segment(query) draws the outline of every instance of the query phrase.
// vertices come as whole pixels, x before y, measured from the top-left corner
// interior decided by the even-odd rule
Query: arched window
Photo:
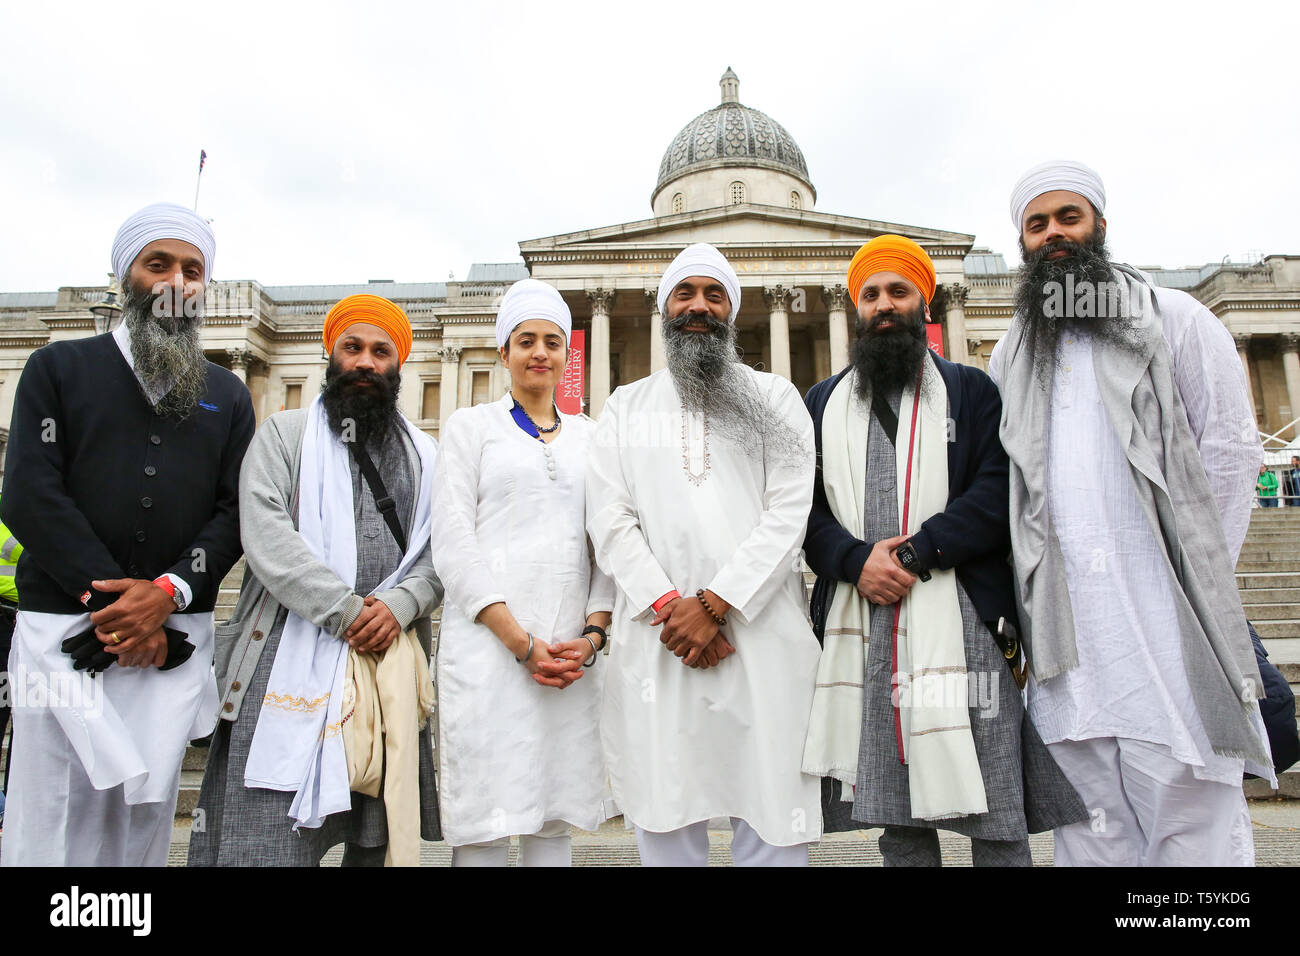
[[[672,201],[672,212],[676,214],[684,212],[685,206],[684,196],[681,192],[674,194]]]
[[[801,197],[797,190],[790,193],[790,199],[789,204],[791,209],[801,209]]]
[[[746,202],[746,188],[743,182],[739,181],[733,181],[729,187],[729,196],[730,204],[742,204]]]

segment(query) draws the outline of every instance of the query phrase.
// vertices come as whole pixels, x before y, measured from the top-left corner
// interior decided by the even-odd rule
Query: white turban
[[[658,310],[664,319],[668,318],[665,308],[668,298],[677,285],[690,276],[702,276],[716,279],[726,288],[730,305],[729,321],[734,322],[740,306],[741,292],[737,274],[728,261],[715,247],[706,243],[697,243],[686,248],[676,257],[665,272],[658,288],[657,301]]]
[[[559,292],[552,286],[536,279],[527,278],[515,282],[503,296],[497,313],[496,338],[499,347],[504,347],[514,329],[524,322],[533,319],[541,319],[552,322],[562,330],[567,344],[571,336],[572,324],[571,313]]]
[[[204,262],[204,284],[208,282],[212,274],[215,256],[215,237],[209,223],[189,208],[169,203],[158,203],[147,206],[133,214],[121,225],[114,240],[111,254],[113,270],[119,281],[124,283],[134,260],[147,245],[159,239],[176,239],[190,243],[201,252]]]
[[[1064,190],[1076,193],[1088,199],[1100,214],[1104,214],[1105,204],[1105,190],[1100,176],[1089,167],[1076,161],[1058,160],[1043,163],[1032,168],[1017,183],[1011,194],[1010,210],[1013,223],[1019,233],[1022,229],[1023,216],[1029,204],[1037,197],[1051,191]]]

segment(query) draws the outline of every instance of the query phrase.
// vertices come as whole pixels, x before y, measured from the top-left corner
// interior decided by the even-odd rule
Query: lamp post
[[[122,313],[122,308],[117,299],[122,292],[116,276],[110,273],[109,282],[104,298],[89,309],[93,316],[94,327],[97,334],[102,334],[112,331],[117,325]]]

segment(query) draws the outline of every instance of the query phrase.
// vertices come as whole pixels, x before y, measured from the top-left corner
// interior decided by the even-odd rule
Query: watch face
[[[911,570],[917,562],[917,557],[913,548],[909,542],[899,547],[897,552],[900,562],[906,569]]]

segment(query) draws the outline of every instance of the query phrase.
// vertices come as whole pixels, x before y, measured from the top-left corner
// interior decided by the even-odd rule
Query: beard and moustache
[[[687,312],[663,322],[663,336],[666,364],[686,410],[703,415],[713,432],[737,445],[752,455],[768,446],[783,455],[797,456],[804,452],[803,441],[798,432],[775,412],[760,392],[754,379],[745,371],[737,356],[735,327],[708,314]],[[683,329],[691,321],[702,322],[707,328],[707,332],[688,332]]]
[[[1105,239],[1105,227],[1098,221],[1093,231],[1082,243],[1060,240],[1045,245],[1031,253],[1027,252],[1022,235],[1020,242],[1022,265],[1015,293],[1015,312],[1023,317],[1023,333],[1040,382],[1046,382],[1056,365],[1061,338],[1066,332],[1080,332],[1128,351],[1141,351],[1142,345],[1134,326],[1134,316],[1121,310],[1119,315],[1107,315],[1104,310],[1094,309],[1094,317],[1075,317],[1066,310],[1052,310],[1047,307],[1049,300],[1061,301],[1060,290],[1071,287],[1096,290],[1098,303],[1106,301],[1105,290],[1117,281]],[[1058,259],[1048,259],[1049,254],[1063,249],[1068,254]],[[1064,311],[1064,315],[1049,314],[1053,311]]]
[[[150,393],[166,392],[157,402],[150,401],[156,412],[165,417],[174,415],[183,419],[191,413],[206,393],[207,360],[202,347],[200,332],[202,321],[201,303],[192,316],[186,314],[189,308],[182,308],[177,315],[164,314],[169,310],[156,308],[156,304],[173,296],[170,290],[158,294],[138,289],[124,281],[123,320],[130,334],[130,349],[135,372]]]
[[[396,366],[384,374],[365,369],[355,369],[345,373],[331,356],[322,388],[322,402],[331,431],[345,441],[356,441],[366,445],[381,445],[398,423],[396,401],[400,386],[400,369]],[[368,382],[369,386],[360,386],[359,382]]]
[[[920,305],[910,313],[896,312],[875,316],[870,323],[865,323],[859,318],[856,324],[857,337],[852,348],[850,359],[857,374],[856,387],[859,398],[865,401],[869,390],[874,389],[887,396],[917,381],[928,347],[924,321],[925,305]],[[881,319],[888,319],[895,323],[892,329],[879,330]]]

